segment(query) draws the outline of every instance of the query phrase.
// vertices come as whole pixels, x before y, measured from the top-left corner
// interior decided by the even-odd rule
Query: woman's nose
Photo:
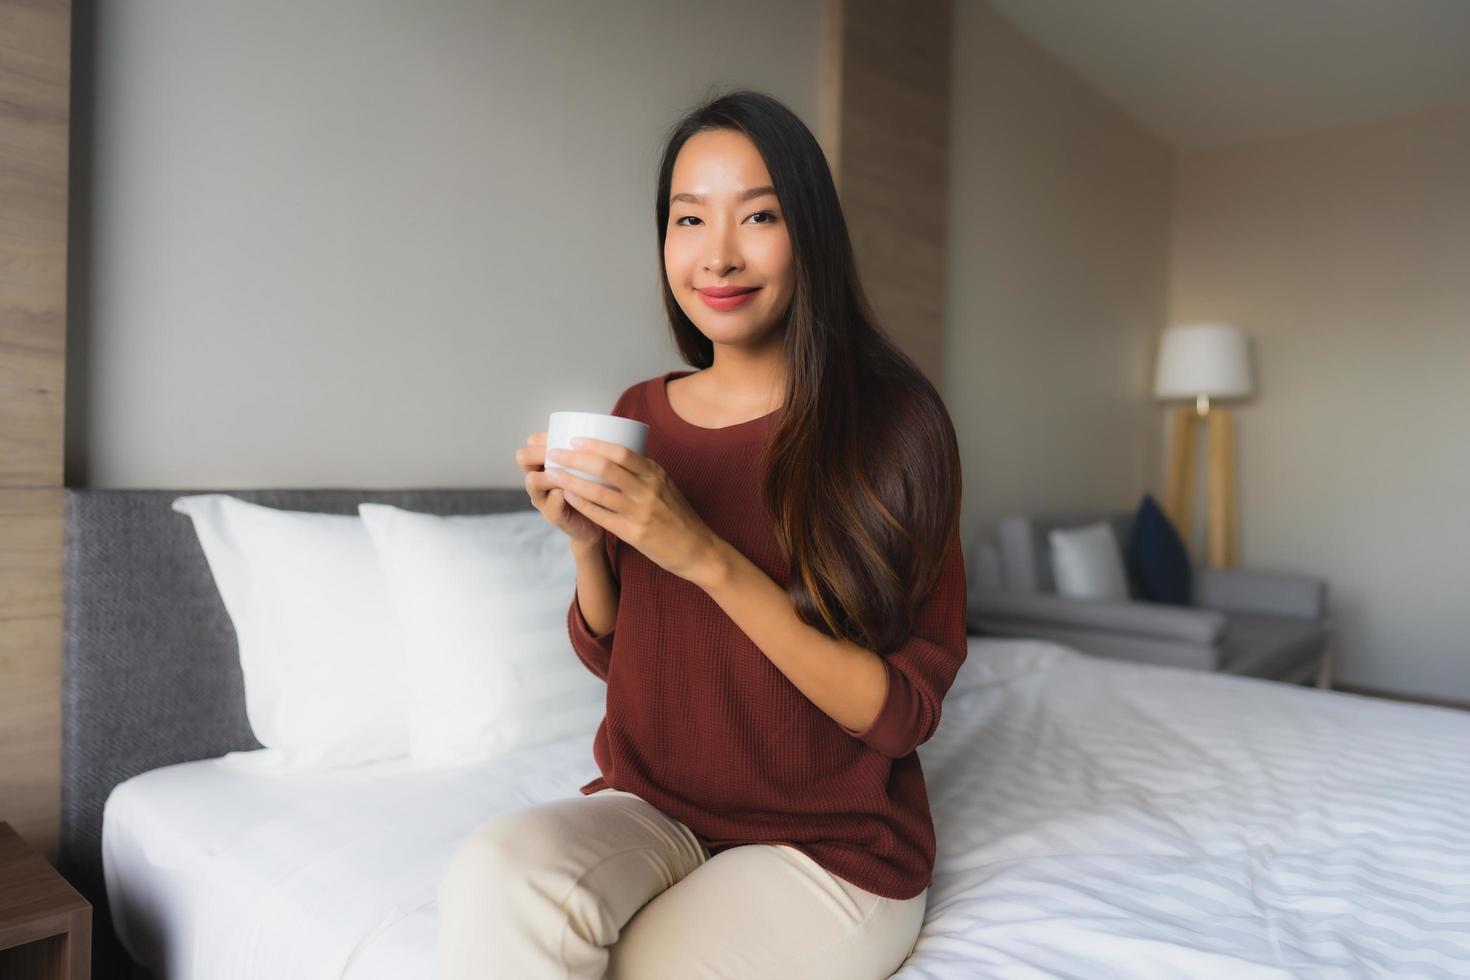
[[[740,264],[738,249],[733,240],[733,236],[727,223],[719,223],[709,241],[709,245],[712,250],[705,264],[708,271],[722,277],[739,268]]]

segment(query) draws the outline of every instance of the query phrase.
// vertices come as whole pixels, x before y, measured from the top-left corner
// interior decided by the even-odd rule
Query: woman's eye
[[[758,217],[762,215],[770,218],[769,222],[755,222],[759,225],[767,225],[774,220],[776,220],[776,216],[771,212],[756,212],[750,217]],[[686,229],[690,226],[684,224],[685,219],[700,220],[692,215],[686,215],[683,217],[676,217],[675,221],[675,225],[684,225]]]
[[[775,215],[771,212],[767,211],[763,211],[751,216],[754,218],[763,215],[767,216],[770,220],[765,222],[756,222],[759,223],[771,223],[776,220]]]

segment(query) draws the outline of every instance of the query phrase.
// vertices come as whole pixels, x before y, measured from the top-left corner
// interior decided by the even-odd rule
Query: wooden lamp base
[[[1235,501],[1235,472],[1234,419],[1227,409],[1207,406],[1202,413],[1196,407],[1177,407],[1172,416],[1169,457],[1167,465],[1164,509],[1189,550],[1192,537],[1195,420],[1204,421],[1208,430],[1208,546],[1206,564],[1211,567],[1227,568],[1238,565],[1237,539],[1238,535]]]

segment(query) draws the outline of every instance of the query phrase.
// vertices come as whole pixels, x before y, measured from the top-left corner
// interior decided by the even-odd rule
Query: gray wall
[[[958,429],[964,458],[966,542],[1007,514],[1054,509],[1134,507],[1144,489],[1158,484],[1162,411],[1147,397],[1153,345],[1165,322],[1168,291],[1169,206],[1172,154],[1166,146],[994,12],[988,3],[957,3],[955,12],[950,228],[944,392]]]
[[[472,0],[253,0],[239,3],[135,0],[96,4],[94,76],[77,98],[90,102],[77,201],[87,202],[73,282],[67,482],[98,487],[469,486],[520,482],[511,454],[554,408],[606,411],[626,384],[680,366],[659,302],[653,191],[665,129],[714,86],[751,85],[781,98],[816,129],[824,25],[821,1],[755,0],[740,7],[678,1],[539,3]]]
[[[1323,574],[1339,624],[1334,672],[1343,684],[1470,702],[1470,627],[1465,611],[1470,588],[1470,164],[1470,107],[1417,114],[1179,158],[1171,307],[1174,320],[1221,319],[1239,323],[1253,338],[1258,394],[1237,408],[1242,563]]]

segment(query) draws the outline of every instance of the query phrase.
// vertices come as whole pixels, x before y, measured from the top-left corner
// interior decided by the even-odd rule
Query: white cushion
[[[577,658],[567,631],[567,615],[576,587],[575,561],[567,538],[535,510],[447,517],[413,512],[389,505],[365,503],[358,508],[378,554],[399,619],[410,666],[411,710],[411,753],[416,766],[468,764],[511,753],[521,748],[576,735],[592,737],[605,712],[606,685]]]
[[[253,761],[265,768],[288,770],[319,769],[402,756],[408,753],[406,670],[386,585],[370,539],[358,516],[279,510],[224,494],[208,493],[175,498],[171,508],[190,517],[237,637],[247,712],[253,735],[267,749]]]
[[[1051,530],[1049,534],[1051,565],[1058,595],[1082,599],[1125,600],[1129,598],[1127,578],[1120,547],[1112,528],[1106,521],[1077,528]]]

